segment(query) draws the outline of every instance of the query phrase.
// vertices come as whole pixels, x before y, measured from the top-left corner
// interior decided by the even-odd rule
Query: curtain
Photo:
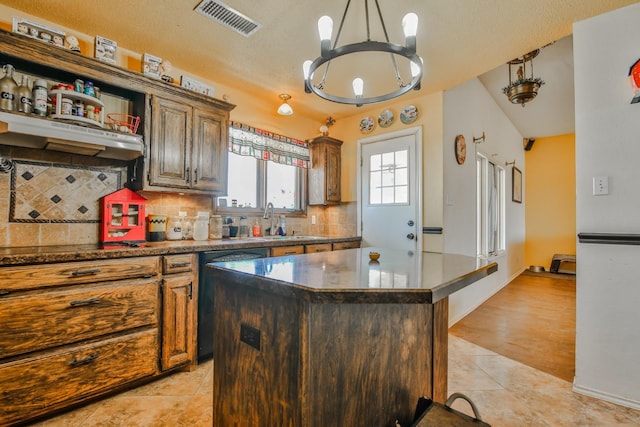
[[[309,164],[309,151],[307,142],[300,140],[280,135],[240,123],[231,121],[229,127],[228,150],[233,153],[245,156],[251,156],[262,160],[266,160],[302,168],[308,168]]]

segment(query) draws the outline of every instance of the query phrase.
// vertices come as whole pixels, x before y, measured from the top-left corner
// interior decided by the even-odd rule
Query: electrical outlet
[[[609,195],[609,185],[607,176],[597,176],[593,178],[593,196],[602,195]]]
[[[311,224],[314,225],[316,224],[316,217],[317,216],[313,215],[311,217]]]

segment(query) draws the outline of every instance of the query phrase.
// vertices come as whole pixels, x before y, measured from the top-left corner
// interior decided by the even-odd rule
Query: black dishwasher
[[[215,251],[200,252],[199,265],[198,316],[198,362],[200,363],[213,357],[213,338],[214,333],[213,318],[213,307],[214,285],[213,280],[205,274],[205,264],[213,262],[222,262],[254,259],[267,257],[268,253],[268,248],[247,248],[241,249]]]

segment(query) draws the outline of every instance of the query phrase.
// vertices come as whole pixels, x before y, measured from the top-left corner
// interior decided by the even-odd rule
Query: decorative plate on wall
[[[417,107],[413,105],[409,105],[404,108],[403,109],[400,115],[400,118],[403,124],[408,124],[412,123],[417,119],[419,112]]]
[[[374,128],[375,126],[375,122],[373,118],[374,117],[368,116],[364,118],[363,118],[360,123],[360,131],[363,133],[367,133],[371,132]]]
[[[380,127],[385,128],[389,127],[393,122],[395,117],[393,112],[388,109],[381,112],[378,118],[378,123]]]

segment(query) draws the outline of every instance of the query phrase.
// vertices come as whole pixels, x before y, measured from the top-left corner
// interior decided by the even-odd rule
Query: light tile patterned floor
[[[494,427],[534,426],[549,427],[579,426],[586,427],[640,426],[640,411],[629,409],[572,392],[570,383],[506,358],[449,334],[449,393],[462,392],[475,402],[483,419]],[[70,412],[61,416],[34,425],[40,427],[93,427],[98,426],[121,427],[207,427],[212,425],[212,403],[213,363],[208,361],[193,372],[180,373]],[[472,414],[466,402],[458,399],[452,407],[463,412]]]

